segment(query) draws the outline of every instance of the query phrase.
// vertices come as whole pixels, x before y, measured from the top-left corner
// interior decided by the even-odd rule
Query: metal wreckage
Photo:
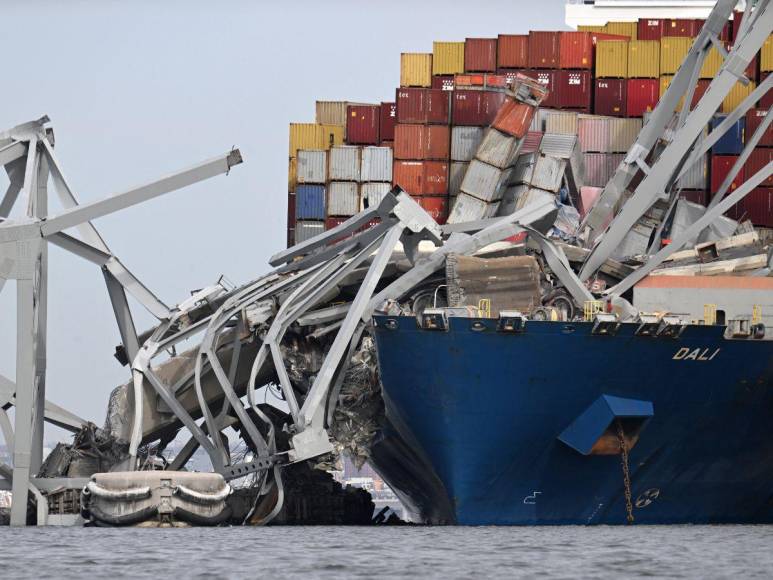
[[[745,14],[738,39],[728,54],[717,39],[736,2],[720,0],[671,84],[616,173],[581,224],[540,182],[559,178],[572,204],[583,181],[575,137],[546,136],[538,153],[518,156],[522,136],[503,137],[498,153],[513,161],[482,198],[458,199],[448,224],[440,226],[407,194],[395,187],[383,200],[331,230],[272,256],[268,273],[237,288],[219,280],[172,307],[165,304],[121,263],[91,222],[98,218],[228,171],[243,161],[238,149],[151,183],[91,203],[79,204],[55,154],[53,132],[46,117],[0,133],[0,160],[11,182],[0,207],[0,289],[7,278],[17,283],[16,382],[0,377],[0,427],[13,456],[13,467],[2,465],[0,483],[12,491],[11,525],[90,522],[102,525],[213,525],[223,523],[368,523],[373,509],[366,492],[341,488],[324,472],[341,453],[374,465],[419,521],[455,523],[521,523],[597,521],[583,513],[542,514],[535,505],[542,491],[530,491],[512,515],[494,517],[458,499],[458,471],[443,468],[436,455],[461,458],[471,452],[470,465],[505,451],[476,433],[462,432],[464,420],[437,427],[455,429],[468,443],[455,449],[451,435],[434,443],[401,401],[403,387],[418,393],[424,384],[415,384],[421,351],[412,350],[414,337],[396,342],[400,332],[458,329],[458,320],[471,324],[470,331],[521,334],[550,325],[589,336],[624,334],[676,338],[690,335],[691,323],[670,312],[648,313],[632,305],[632,288],[642,280],[677,272],[697,277],[719,273],[756,277],[771,276],[771,248],[749,227],[722,215],[772,173],[771,163],[730,193],[728,187],[773,117],[768,115],[750,139],[720,191],[706,208],[680,199],[676,181],[773,83],[770,75],[710,134],[702,130],[773,28],[773,13],[765,0]],[[106,423],[99,428],[45,399],[48,244],[55,244],[101,269],[122,339],[115,357],[131,371],[131,380],[110,393]],[[630,457],[649,444],[642,430],[652,414],[652,403],[603,395],[606,420],[592,437],[582,431],[591,419],[582,414],[560,436],[565,446],[550,453],[611,454],[623,458],[625,482],[615,475],[615,493],[632,521]],[[765,324],[752,310],[726,323],[722,331],[742,347],[762,349],[762,362],[771,360]],[[537,82],[522,76],[509,87],[503,113],[529,119],[546,93]],[[697,106],[678,109],[680,98],[693,92],[703,60],[713,45],[723,52],[726,62]],[[75,439],[43,457],[44,420],[72,431]],[[131,295],[159,321],[156,326],[138,335],[126,295]],[[434,390],[453,384],[439,355],[424,366]],[[416,394],[416,406],[431,425],[449,409],[447,398],[425,408]],[[201,447],[213,465],[213,473],[185,471],[186,464]],[[283,398],[283,409],[267,404],[256,392],[267,385]],[[174,457],[165,457],[165,449],[184,430],[191,437]],[[65,209],[60,214],[48,215],[49,180]],[[7,219],[19,195],[28,200],[26,218]],[[236,452],[223,432],[232,427],[245,446]],[[421,340],[443,340],[440,333],[423,333]],[[700,325],[716,324],[716,313],[701,320]],[[528,360],[512,376],[532,371]],[[496,396],[496,376],[485,388]],[[648,489],[647,506],[658,494]],[[6,410],[16,408],[13,426]],[[232,490],[233,480],[249,483]],[[500,361],[517,356],[500,352]]]

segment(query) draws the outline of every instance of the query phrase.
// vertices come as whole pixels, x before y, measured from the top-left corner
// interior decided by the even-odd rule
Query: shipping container
[[[582,152],[593,152],[606,153],[610,152],[609,145],[610,132],[608,125],[610,118],[584,115],[578,116],[578,136]]]
[[[500,169],[474,158],[470,163],[464,177],[461,188],[462,192],[487,202],[496,201],[500,199],[512,169]]]
[[[449,198],[447,195],[439,196],[434,196],[423,195],[419,196],[410,196],[439,224],[445,224],[448,217],[449,207]]]
[[[394,140],[394,128],[397,121],[397,116],[396,112],[397,108],[395,102],[382,102],[380,110],[379,137],[381,143]]]
[[[328,172],[330,181],[360,181],[360,167],[361,161],[360,157],[361,151],[360,147],[347,145],[331,148],[329,154]],[[300,156],[299,158],[299,170],[300,168]]]
[[[287,220],[288,228],[293,228],[294,230],[296,219],[296,195],[294,191],[288,192],[287,199]]]
[[[693,40],[687,37],[665,37],[661,40],[660,51],[660,75],[671,75],[675,74],[686,57],[692,44]]]
[[[483,137],[484,128],[471,126],[456,126],[451,129],[451,161],[469,162],[474,156]],[[453,172],[453,163],[452,165],[452,174]]]
[[[505,94],[501,92],[474,90],[455,90],[452,95],[452,117],[454,125],[479,126],[488,126],[492,123],[505,99]]]
[[[294,192],[296,187],[297,181],[297,158],[289,158],[288,177],[288,192]]]
[[[464,72],[465,62],[465,42],[444,42],[434,41],[433,46],[432,71],[433,75],[452,75]]]
[[[529,68],[534,69],[555,69],[559,67],[560,45],[560,41],[559,32],[535,31],[530,31],[529,35],[528,52],[528,58]]]
[[[632,40],[637,40],[638,28],[638,21],[629,21],[627,22],[608,22],[603,32],[609,34],[625,36]]]
[[[742,151],[745,138],[745,118],[741,118],[732,125],[719,139],[712,147],[711,151],[715,155],[738,155]],[[728,115],[715,115],[712,119],[710,125],[712,129],[716,128]]]
[[[346,181],[344,182],[332,181],[328,184],[327,191],[327,216],[351,216],[358,213],[360,205],[359,194],[359,185],[355,182]]]
[[[660,40],[663,34],[663,30],[665,25],[665,21],[661,19],[640,18],[638,21],[637,32],[637,40]]]
[[[576,135],[578,132],[578,114],[574,112],[564,111],[546,111],[544,132],[554,134],[561,134]]]
[[[547,96],[542,101],[540,106],[546,108],[558,107],[557,82],[558,70],[540,70],[530,69],[523,72],[543,85],[548,92]]]
[[[413,123],[450,124],[450,106],[451,92],[438,89],[410,88],[402,88],[397,90],[397,123]]]
[[[628,73],[628,41],[606,40],[602,40],[597,43],[596,50],[596,66],[595,70],[597,78],[626,78]]]
[[[751,109],[746,113],[745,124],[745,140],[749,141],[754,133],[763,121],[767,115],[767,109]],[[756,146],[760,147],[773,147],[773,124],[770,124]]]
[[[520,153],[525,154],[537,151],[539,148],[543,137],[543,133],[538,131],[529,131],[524,138],[521,146]]]
[[[445,125],[397,124],[395,131],[395,138],[394,153],[395,159],[410,160],[448,160],[450,156],[450,128]]]
[[[390,147],[371,147],[362,148],[361,163],[361,179],[365,182],[392,182],[392,177],[393,151]]]
[[[433,75],[431,84],[431,88],[446,91],[454,91],[454,75]]]
[[[756,87],[756,83],[750,82],[745,86],[739,81],[737,81],[722,103],[721,110],[724,113],[732,112],[741,102],[753,92]]]
[[[720,189],[721,185],[738,159],[738,155],[712,155],[711,160],[710,192],[714,194]],[[744,181],[743,168],[735,177],[728,188],[728,192],[732,192]]]
[[[773,149],[767,148],[755,148],[752,152],[743,168],[744,177],[744,181],[750,180],[754,175],[765,168],[773,159]],[[759,186],[768,188],[773,187],[773,175],[769,175]]]
[[[461,186],[464,176],[469,165],[469,162],[456,162],[452,161],[450,164],[449,173],[449,195],[454,196],[461,194]]]
[[[760,70],[763,72],[768,72],[773,71],[773,35],[769,35],[765,41],[760,51]]]
[[[773,227],[773,189],[769,188],[761,187],[753,190],[747,195],[727,213],[731,217],[737,220],[750,220],[755,226],[766,227]]]
[[[508,98],[499,110],[492,124],[493,127],[509,135],[519,138],[523,136],[527,133],[535,113],[535,109],[532,105],[528,105],[514,99]]]
[[[704,155],[700,160],[687,169],[686,173],[677,180],[676,187],[689,190],[698,190],[705,191],[707,188],[708,156]]]
[[[560,70],[556,72],[556,80],[555,91],[557,95],[558,103],[558,108],[565,109],[571,109],[590,113],[592,104],[593,88],[592,72],[588,70]]]
[[[717,50],[716,46],[712,46],[705,58],[700,71],[700,78],[707,79],[712,79],[717,75],[724,61],[724,58],[721,53]]]
[[[529,67],[528,57],[529,35],[499,35],[498,39],[497,56],[497,69],[506,68],[520,69]]]
[[[347,110],[346,138],[348,144],[379,145],[380,112],[380,105],[348,105]]]
[[[386,194],[388,194],[391,190],[393,186],[389,183],[362,183],[360,195],[361,201],[361,210],[362,210],[372,207],[378,206]]]
[[[316,124],[322,124],[333,125],[345,127],[347,115],[347,107],[350,103],[346,101],[316,101]]]
[[[415,195],[448,194],[448,163],[437,161],[395,161],[393,168],[393,184],[398,186],[408,193]]]
[[[627,84],[631,80],[623,79],[597,79],[595,88],[594,113],[600,115],[622,117],[626,117],[626,102]],[[657,93],[657,80],[656,82],[656,95]]]
[[[290,157],[297,157],[297,149],[322,149],[327,150],[332,146],[342,144],[344,140],[344,127],[333,125],[327,125],[312,123],[290,123],[290,148],[289,146]]]
[[[514,165],[519,152],[519,139],[495,129],[487,129],[476,153],[475,158],[487,164],[501,169],[505,169]]]
[[[497,38],[467,38],[464,44],[464,70],[470,72],[495,72],[497,68]]]
[[[773,104],[773,91],[768,90],[761,98],[758,104],[758,107],[764,109],[769,109]],[[760,82],[764,81],[770,73],[768,72],[761,72],[760,75]]]
[[[295,195],[296,205],[296,219],[300,220],[313,219],[323,220],[325,217],[325,187],[321,185],[299,184],[296,189]]]
[[[694,109],[697,104],[708,89],[711,81],[707,79],[699,79],[696,84],[691,105],[691,109]],[[662,99],[673,77],[672,75],[666,75],[660,77],[660,92],[659,90],[660,98]],[[681,111],[684,101],[684,97],[682,97],[677,107],[677,111]]]
[[[310,184],[324,184],[327,180],[327,152],[323,150],[298,150],[297,165],[297,183]]]
[[[459,223],[489,218],[495,216],[499,207],[499,201],[491,203],[478,199],[473,196],[462,193],[457,198],[452,208],[448,219],[449,223]]]
[[[663,29],[663,37],[681,37],[692,38],[697,36],[696,25],[696,21],[693,19],[666,19]]]
[[[325,230],[325,221],[318,221],[298,220],[295,225],[294,243],[297,244],[312,238],[324,232]]]
[[[620,154],[594,153],[584,153],[583,157],[585,173],[585,185],[595,187],[603,188],[611,178],[624,155]]]
[[[637,118],[627,118],[623,119],[613,118],[607,120],[607,125],[609,133],[609,151],[615,153],[623,153],[627,152],[636,140],[642,128],[642,120]]]
[[[655,108],[660,96],[660,84],[658,79],[628,79],[626,93],[626,112],[628,117],[642,117],[646,112],[650,112]]]
[[[529,130],[533,131],[546,132],[547,118],[553,113],[564,113],[561,111],[553,110],[545,108],[538,108],[534,116],[531,124]],[[575,115],[578,113],[572,112],[566,112],[567,115]]]
[[[593,69],[593,59],[594,47],[592,35],[588,32],[559,32],[559,68],[564,69]]]
[[[295,245],[295,222],[291,222],[293,223],[293,227],[288,227],[287,229],[287,233],[286,240],[287,248],[289,248]]]
[[[660,42],[651,40],[638,40],[629,42],[628,51],[628,78],[650,78],[657,79],[660,74]]]
[[[698,190],[682,189],[679,194],[679,197],[688,201],[705,206],[708,206],[709,197],[708,193],[702,189]]]
[[[432,53],[401,53],[400,84],[401,87],[431,87],[432,65]]]

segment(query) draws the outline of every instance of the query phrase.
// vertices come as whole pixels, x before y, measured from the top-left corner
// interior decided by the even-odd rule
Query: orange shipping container
[[[393,184],[400,187],[409,194],[418,195],[435,195],[448,194],[448,170],[449,166],[447,162],[433,161],[395,161],[393,168]]]
[[[593,66],[593,38],[591,32],[561,32],[559,36],[559,68],[564,69],[591,69]]]
[[[499,110],[492,125],[495,128],[505,133],[519,138],[524,136],[528,132],[535,110],[532,106],[516,101],[512,99],[508,99]]]
[[[529,35],[499,35],[498,39],[497,54],[497,64],[498,68],[528,68],[528,51]]]
[[[450,126],[443,125],[397,124],[395,128],[395,136],[394,155],[396,159],[407,160],[448,160],[450,156]]]
[[[449,210],[449,197],[446,195],[439,196],[435,195],[431,196],[423,195],[419,196],[413,195],[412,198],[439,224],[445,224],[447,219]]]
[[[495,72],[497,65],[497,38],[467,38],[465,42],[464,57],[464,68],[466,72]]]

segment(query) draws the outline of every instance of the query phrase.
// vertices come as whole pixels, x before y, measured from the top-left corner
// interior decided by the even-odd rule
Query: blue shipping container
[[[730,127],[720,139],[716,142],[712,148],[712,153],[722,155],[736,155],[741,153],[743,147],[745,124],[745,118],[741,117],[734,125]],[[727,115],[717,115],[712,119],[711,126],[712,130],[717,126],[725,119]]]
[[[314,219],[325,220],[325,187],[321,185],[303,185],[299,184],[296,188],[296,219],[302,220],[305,219]]]

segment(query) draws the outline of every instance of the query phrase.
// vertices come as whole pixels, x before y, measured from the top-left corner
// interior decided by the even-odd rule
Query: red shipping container
[[[756,226],[769,227],[773,227],[773,189],[765,187],[760,187],[753,190],[727,212],[727,215],[737,220],[749,220]]]
[[[543,133],[538,131],[528,131],[521,146],[520,153],[523,154],[535,152],[539,149],[543,135]]]
[[[733,17],[731,29],[731,36],[728,40],[734,41],[740,29],[741,22],[743,17],[744,13],[743,11],[737,11],[737,10],[733,12]]]
[[[626,90],[626,115],[629,117],[643,117],[644,113],[654,109],[659,100],[659,79],[628,79]]]
[[[397,123],[419,123],[450,124],[450,92],[439,89],[411,88],[399,88],[396,93],[397,111]]]
[[[558,88],[557,70],[526,70],[528,71],[523,71],[526,75],[537,80],[540,84],[544,86],[548,92],[547,96],[542,101],[540,106],[544,108],[554,108],[558,107],[558,103],[557,86]]]
[[[663,32],[665,21],[661,19],[655,19],[641,18],[638,20],[637,35],[637,40],[660,40],[663,35]]]
[[[529,66],[528,61],[528,49],[529,35],[499,35],[498,39],[497,56],[497,68],[526,68]]]
[[[710,79],[701,79],[697,81],[691,103],[691,110],[695,108],[700,100],[709,88],[711,81]]]
[[[288,192],[287,201],[287,223],[288,227],[294,228],[296,220],[296,194],[293,192]]]
[[[452,116],[454,125],[475,126],[487,126],[491,124],[505,99],[505,94],[501,92],[478,90],[454,90],[452,98]]]
[[[715,155],[711,157],[711,171],[710,192],[713,194],[717,192],[733,166],[738,159],[738,155]],[[729,193],[733,191],[744,181],[743,170],[733,179],[727,193]]]
[[[392,102],[382,102],[380,112],[380,143],[382,144],[386,141],[394,141],[394,131],[397,120],[396,103]]]
[[[692,19],[676,19],[668,20],[668,19],[664,21],[663,34],[664,37],[695,37],[697,34],[695,29],[696,25],[696,21]]]
[[[431,89],[439,89],[447,91],[452,91],[454,88],[454,75],[433,75]]]
[[[529,34],[529,52],[528,56],[529,68],[534,69],[557,69],[559,65],[560,45],[559,32],[531,31]]]
[[[559,68],[564,69],[593,69],[593,61],[594,45],[592,35],[588,32],[559,32]]]
[[[465,40],[464,57],[464,65],[465,71],[476,72],[495,72],[497,67],[497,38],[468,38]]]
[[[439,224],[445,224],[448,216],[449,208],[449,198],[447,195],[439,196],[417,195],[412,195],[411,197]]]
[[[377,145],[379,141],[380,111],[380,105],[349,105],[347,108],[347,144]]]
[[[397,185],[410,194],[417,195],[440,195],[448,193],[448,163],[437,161],[395,161],[393,167],[393,185]]]
[[[744,166],[743,171],[744,175],[742,180],[747,181],[758,172],[765,168],[765,166],[773,160],[773,149],[767,148],[756,148],[752,152]],[[758,187],[773,187],[773,175],[769,175]]]
[[[586,112],[590,112],[593,92],[592,77],[591,71],[587,70],[583,71],[573,70],[558,70],[556,76],[556,85],[555,89],[557,94],[559,108],[576,110]]]
[[[536,109],[531,106],[512,99],[507,99],[498,112],[492,124],[493,127],[505,133],[519,138],[523,136],[527,133]]]
[[[767,109],[751,109],[746,113],[745,132],[745,139],[748,141],[765,118],[767,114]],[[773,147],[773,124],[770,124],[757,145],[759,147]]]
[[[762,96],[758,104],[759,108],[766,109],[770,108],[773,104],[773,91],[768,90],[766,94]],[[768,76],[769,72],[761,72],[760,77],[760,83],[762,83],[765,79]]]
[[[626,117],[626,103],[627,85],[628,81],[625,79],[597,79],[595,86],[594,114],[601,115],[621,117]]]
[[[395,132],[394,158],[405,160],[448,160],[450,156],[450,126],[443,125],[397,124]]]

